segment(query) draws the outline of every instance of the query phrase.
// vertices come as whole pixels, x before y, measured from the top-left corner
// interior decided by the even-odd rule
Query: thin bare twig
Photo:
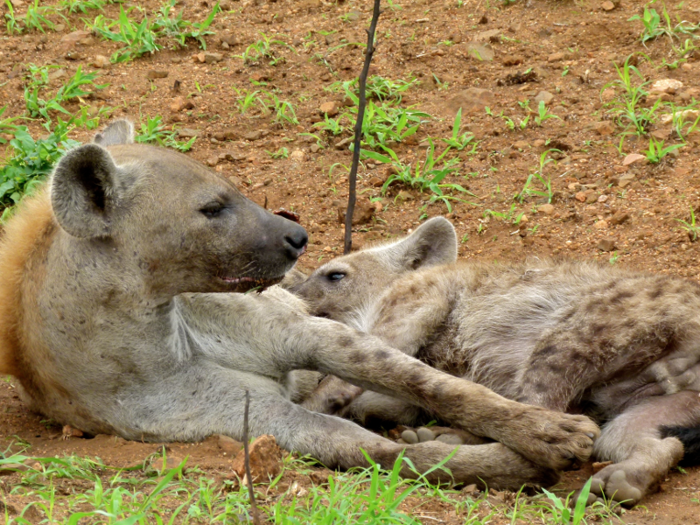
[[[248,390],[245,390],[245,397],[244,420],[243,436],[244,450],[244,463],[245,471],[249,493],[249,497],[251,505],[251,512],[254,525],[261,525],[258,508],[256,504],[250,466],[250,460],[248,439],[249,439],[248,433],[249,411],[250,396]]]
[[[356,181],[359,162],[363,122],[366,103],[366,98],[365,91],[367,78],[372,57],[374,50],[374,38],[376,27],[380,13],[380,0],[375,0],[372,18],[368,34],[368,38],[363,69],[359,77],[359,92],[358,113],[354,131],[354,145],[351,169],[349,175],[349,189],[348,204],[346,212],[345,221],[344,254],[350,253],[352,245],[352,221],[356,200]]]

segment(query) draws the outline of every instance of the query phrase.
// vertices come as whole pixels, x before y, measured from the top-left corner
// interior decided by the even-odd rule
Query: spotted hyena
[[[457,245],[454,229],[446,219],[431,219],[404,240],[341,257],[326,264],[291,290],[306,300],[313,314],[342,322],[374,336],[433,367],[491,388],[505,397],[525,403],[571,413],[586,414],[602,425],[602,432],[593,449],[597,460],[614,462],[595,475],[592,491],[597,495],[635,503],[656,486],[670,468],[680,461],[691,463],[700,460],[700,286],[693,282],[668,276],[643,274],[585,263],[533,260],[518,264],[456,263]],[[416,425],[426,414],[425,410],[402,398],[365,392],[341,411],[362,423],[374,418]],[[344,403],[358,393],[338,380],[327,379],[306,404],[317,409]]]
[[[96,142],[71,150],[61,159],[44,190],[26,200],[4,227],[0,250],[0,373],[16,376],[32,406],[57,421],[91,433],[117,434],[129,439],[157,441],[198,440],[215,433],[242,439],[246,391],[250,393],[250,430],[253,435],[272,434],[283,447],[314,456],[328,466],[350,467],[367,464],[363,451],[382,465],[392,464],[402,451],[422,473],[449,455],[454,447],[435,442],[404,447],[374,434],[349,421],[309,411],[289,400],[296,395],[289,375],[296,370],[314,370],[337,375],[360,386],[407,398],[455,424],[500,442],[458,449],[447,464],[456,480],[505,486],[552,484],[561,468],[589,456],[598,428],[585,416],[572,416],[507,400],[480,385],[445,374],[391,347],[380,339],[331,320],[309,316],[302,301],[277,286],[261,294],[244,292],[277,284],[305,250],[308,235],[300,225],[266,211],[244,197],[233,185],[186,156],[170,150],[132,143],[132,125],[120,120],[96,137]]]

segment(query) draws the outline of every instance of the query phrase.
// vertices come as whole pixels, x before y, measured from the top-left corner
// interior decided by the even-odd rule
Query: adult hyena
[[[242,439],[245,392],[250,392],[250,428],[253,435],[272,434],[283,447],[312,455],[329,466],[349,467],[367,464],[361,448],[380,464],[390,465],[404,448],[347,421],[309,411],[291,402],[287,374],[298,369],[327,371],[364,387],[402,396],[440,414],[450,422],[501,442],[459,449],[447,464],[457,481],[488,483],[504,487],[552,483],[558,470],[589,456],[598,428],[588,419],[509,401],[484,387],[437,371],[372,337],[336,322],[307,316],[302,302],[280,288],[258,295],[241,293],[278,282],[303,252],[308,238],[302,226],[270,213],[245,198],[235,187],[190,158],[169,150],[132,143],[132,125],[120,120],[89,144],[70,151],[60,160],[46,188],[25,202],[5,226],[0,251],[0,373],[16,376],[34,407],[55,420],[90,433],[114,433],[133,440],[198,440],[217,432]],[[406,454],[423,473],[452,452],[452,446],[428,443],[406,448]]]

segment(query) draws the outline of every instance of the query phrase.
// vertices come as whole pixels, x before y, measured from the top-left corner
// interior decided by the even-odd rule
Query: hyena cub
[[[654,488],[672,466],[682,460],[688,464],[700,460],[700,285],[673,277],[636,273],[585,263],[534,260],[519,264],[487,265],[455,262],[457,254],[455,230],[447,220],[436,217],[403,240],[345,256],[325,264],[292,290],[308,302],[313,314],[340,321],[382,338],[385,342],[443,371],[485,385],[507,398],[552,409],[589,415],[603,426],[601,436],[594,445],[595,458],[614,462],[595,475],[592,492],[633,505]],[[366,391],[343,410],[343,414],[363,422],[373,418],[417,425],[426,412],[402,400]],[[325,386],[326,399],[338,399],[343,387],[339,379]]]

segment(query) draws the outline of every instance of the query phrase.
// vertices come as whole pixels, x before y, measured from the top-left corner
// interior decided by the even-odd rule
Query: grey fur
[[[382,338],[387,343],[439,369],[486,386],[509,399],[552,409],[590,415],[605,425],[593,451],[598,459],[616,462],[596,475],[594,492],[636,504],[682,457],[682,443],[675,437],[662,438],[662,426],[698,427],[700,418],[700,285],[679,279],[630,272],[594,264],[533,260],[520,264],[483,265],[455,263],[451,253],[444,258],[447,264],[411,272],[400,256],[402,244],[416,245],[416,237],[435,238],[433,219],[403,241],[338,258],[322,266],[293,291],[308,302],[312,313],[335,319]],[[386,419],[408,424],[420,423],[421,411],[403,401],[366,391],[341,412],[357,420]],[[336,406],[354,390],[337,381],[332,389],[327,383],[309,398],[317,406]],[[381,274],[381,281],[367,285],[364,281],[371,272]]]
[[[598,428],[586,417],[566,415],[506,400],[485,388],[430,368],[373,337],[331,320],[309,317],[301,300],[277,286],[259,294],[234,293],[279,282],[305,248],[306,234],[299,225],[267,212],[242,196],[232,185],[189,158],[169,150],[137,144],[114,144],[127,125],[118,122],[104,132],[109,148],[88,144],[68,154],[58,165],[51,181],[51,201],[58,224],[43,226],[23,266],[16,313],[19,346],[15,372],[34,407],[55,420],[90,433],[112,433],[131,439],[154,441],[197,440],[218,432],[241,440],[245,390],[250,391],[250,428],[252,435],[273,434],[283,448],[313,455],[328,466],[350,467],[367,464],[361,449],[385,467],[391,465],[404,447],[376,435],[346,420],[309,411],[289,400],[300,398],[296,385],[307,370],[331,373],[365,388],[400,396],[441,415],[445,420],[501,442],[461,448],[447,464],[456,481],[512,488],[553,483],[559,469],[589,456]],[[452,452],[453,446],[436,442],[406,447],[406,456],[423,472]],[[404,260],[433,259],[419,244],[402,252]],[[22,210],[12,220],[21,225]],[[430,478],[446,477],[437,471]],[[1,247],[0,255],[13,247]]]

